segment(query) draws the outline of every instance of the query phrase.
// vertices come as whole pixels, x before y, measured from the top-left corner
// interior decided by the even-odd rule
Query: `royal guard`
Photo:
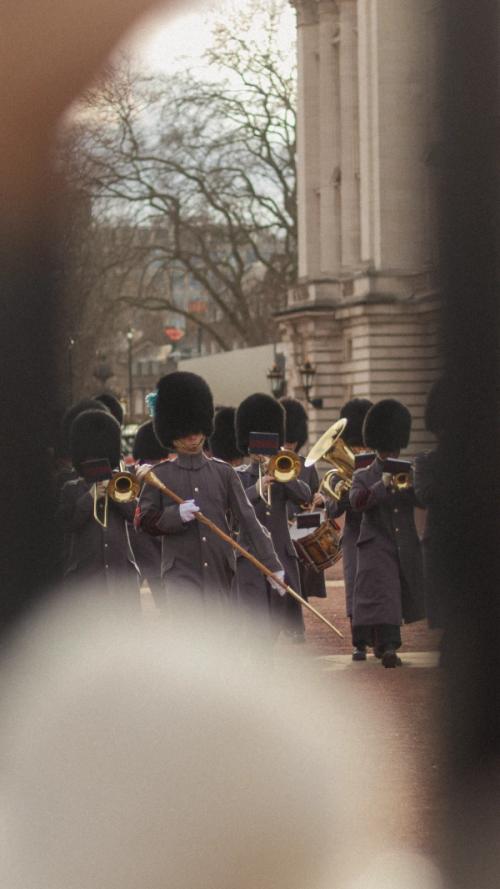
[[[101,402],[115,418],[121,427],[123,426],[124,418],[124,411],[121,403],[116,396],[109,392],[105,392],[98,395],[94,396],[95,400]]]
[[[57,469],[55,483],[58,490],[60,490],[66,481],[77,477],[77,474],[73,466],[71,457],[70,436],[72,425],[77,416],[85,411],[92,410],[102,411],[109,413],[108,408],[100,400],[89,398],[83,398],[69,407],[65,412],[62,418],[59,433],[59,439],[57,449]]]
[[[75,479],[66,482],[61,491],[58,518],[69,539],[65,559],[64,573],[65,583],[91,583],[95,590],[135,608],[140,609],[139,586],[139,570],[130,544],[129,523],[134,519],[135,501],[132,496],[127,502],[116,502],[109,494],[108,488],[112,471],[119,471],[121,455],[121,436],[119,424],[107,410],[89,410],[78,414],[71,427],[70,449],[73,465],[78,475]]]
[[[243,456],[238,448],[236,440],[235,421],[236,409],[233,407],[226,407],[222,406],[216,410],[214,420],[214,428],[209,440],[209,449],[212,456],[216,458],[224,461],[235,467],[241,466],[243,460]]]
[[[132,547],[143,578],[147,581],[156,606],[159,610],[163,610],[165,606],[165,591],[161,576],[161,538],[150,535],[131,533],[131,539]],[[150,419],[139,427],[136,434],[133,447],[133,456],[136,468],[144,464],[155,466],[162,461],[169,458],[169,450],[161,445],[154,432],[153,424]]]
[[[357,563],[357,546],[362,514],[351,507],[349,500],[349,490],[347,486],[342,487],[341,478],[334,473],[331,479],[330,488],[335,489],[336,483],[340,484],[341,491],[339,499],[329,496],[325,493],[317,493],[314,499],[314,506],[325,506],[329,517],[335,519],[345,514],[344,528],[342,534],[342,558],[346,603],[346,613],[350,620],[354,650],[352,657],[354,661],[361,661],[366,660],[366,644],[363,638],[358,642],[355,634],[352,630],[352,605]],[[365,451],[362,430],[365,417],[372,404],[371,400],[360,398],[353,398],[341,407],[339,419],[347,419],[347,425],[342,435],[342,440],[354,454]]]
[[[357,644],[373,645],[375,652],[382,659],[383,667],[396,667],[402,663],[396,653],[401,645],[400,624],[421,620],[425,615],[423,592],[423,575],[420,545],[414,518],[414,507],[419,505],[411,481],[411,474],[398,471],[400,451],[408,446],[411,428],[411,413],[402,403],[392,399],[385,399],[372,406],[366,415],[363,426],[363,439],[366,447],[376,452],[376,457],[369,467],[354,472],[350,497],[351,507],[362,514],[360,529],[357,545],[357,569],[353,592],[352,623]]]
[[[298,454],[301,464],[299,479],[307,483],[313,496],[318,492],[320,482],[315,464],[306,468],[304,457],[300,452],[308,440],[308,417],[305,409],[299,400],[289,397],[284,397],[279,400],[285,409],[286,419],[286,439],[284,447]],[[326,598],[326,593],[325,577],[324,572],[319,572],[299,561],[301,593],[306,600],[312,597]],[[303,511],[290,503],[288,507],[288,517],[291,521]]]
[[[204,608],[227,610],[233,603],[233,582],[236,569],[236,560],[233,547],[195,519],[199,510],[227,534],[237,524],[248,550],[268,568],[281,576],[282,567],[274,549],[270,535],[257,519],[236,471],[225,462],[208,457],[203,450],[204,443],[212,435],[214,413],[213,396],[207,384],[199,375],[187,372],[172,372],[159,381],[153,419],[155,432],[162,446],[175,449],[175,458],[157,465],[154,471],[159,480],[183,500],[179,506],[155,486],[146,483],[141,494],[135,526],[143,532],[162,537],[162,576],[166,589],[167,605],[181,617],[186,604],[190,615],[194,612],[202,616]],[[147,475],[148,467],[143,465],[138,473],[141,477]]]
[[[258,519],[270,532],[278,557],[285,570],[285,580],[296,592],[300,593],[300,579],[297,556],[289,533],[288,512],[289,507],[296,509],[307,506],[311,501],[311,492],[308,484],[298,478],[287,482],[277,482],[267,472],[268,458],[261,454],[252,453],[249,459],[249,466],[243,469],[239,474],[248,497],[256,512]],[[266,616],[270,623],[271,635],[277,635],[282,628],[298,642],[304,641],[304,622],[300,604],[290,597],[281,602],[254,567],[239,558],[238,563],[238,595],[245,608],[256,609],[261,616]],[[284,407],[274,397],[258,393],[245,398],[236,411],[236,432],[238,448],[245,454],[249,454],[251,433],[261,433],[275,435],[280,446],[284,445],[286,416]],[[244,529],[240,530],[240,543],[245,544]]]

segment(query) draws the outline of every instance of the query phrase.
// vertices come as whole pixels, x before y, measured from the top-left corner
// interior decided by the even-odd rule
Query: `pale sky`
[[[129,36],[121,48],[131,53],[145,66],[154,70],[169,73],[188,67],[202,67],[202,54],[209,47],[211,39],[210,13],[228,5],[233,8],[248,7],[250,0],[191,0],[191,2],[179,3],[176,13],[167,9],[152,16],[144,18]],[[289,7],[284,16],[280,44],[285,50],[292,44],[295,34],[295,22],[293,9]]]

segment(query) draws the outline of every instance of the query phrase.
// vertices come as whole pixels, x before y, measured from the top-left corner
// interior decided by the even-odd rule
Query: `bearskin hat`
[[[289,397],[284,397],[279,400],[285,409],[286,419],[286,442],[297,442],[297,449],[299,452],[306,442],[308,437],[308,417],[306,411],[301,402],[296,399]]]
[[[118,467],[121,459],[121,431],[119,423],[108,411],[88,410],[79,414],[72,424],[70,434],[70,451],[73,464],[77,471],[81,472],[81,464],[87,460],[96,459],[107,459],[112,469]]]
[[[162,460],[168,456],[169,450],[161,445],[155,434],[153,426],[153,422],[150,420],[141,425],[136,432],[133,448],[133,454],[134,460],[141,462],[154,462]]]
[[[70,456],[70,433],[72,425],[77,416],[85,411],[93,410],[108,413],[110,412],[103,402],[89,398],[83,398],[68,408],[62,418],[60,430],[59,447],[59,451],[62,456]]]
[[[122,405],[116,396],[110,393],[105,392],[95,396],[95,399],[101,402],[105,405],[121,426],[123,425],[124,413]]]
[[[155,406],[154,427],[157,438],[166,447],[171,446],[175,440],[201,432],[207,439],[212,434],[214,409],[213,397],[210,388],[203,378],[196,374],[189,372],[176,371],[168,374],[161,378],[157,386],[158,395]]]
[[[438,437],[446,426],[446,418],[449,402],[449,382],[444,378],[440,378],[433,383],[428,395],[425,410],[425,425],[427,430]]]
[[[233,407],[219,407],[215,414],[214,423],[214,430],[210,440],[210,449],[213,456],[219,459],[229,462],[237,458],[242,456],[237,446],[236,440],[235,421],[236,409]]]
[[[260,392],[247,397],[239,406],[236,412],[236,435],[237,445],[243,454],[248,453],[250,432],[262,432],[275,433],[279,435],[279,443],[281,447],[285,440],[285,428],[286,416],[284,407],[272,396]]]
[[[363,446],[363,424],[366,414],[373,404],[369,399],[359,398],[353,398],[344,404],[340,412],[340,419],[345,418],[348,422],[342,438],[347,445],[358,446]]]
[[[378,451],[398,451],[407,447],[409,442],[411,427],[411,415],[408,409],[400,402],[394,399],[384,399],[373,405],[366,414],[363,426],[363,441],[366,446]]]

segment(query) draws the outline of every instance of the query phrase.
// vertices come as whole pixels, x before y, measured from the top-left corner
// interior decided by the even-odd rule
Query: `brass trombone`
[[[264,474],[268,475],[275,481],[282,483],[286,483],[296,479],[300,475],[301,469],[301,461],[297,454],[293,451],[282,448],[275,454],[267,460],[263,462],[259,462],[259,492],[261,497],[270,508],[271,504],[271,495],[270,488],[267,496],[264,494],[262,486],[262,467],[264,467]]]
[[[103,528],[107,528],[108,524],[108,515],[109,499],[119,503],[127,503],[137,498],[141,489],[141,485],[137,478],[130,473],[124,470],[116,470],[112,474],[107,484],[104,499],[103,517],[101,518],[98,513],[97,485],[93,484],[94,513],[93,511],[94,518]]]

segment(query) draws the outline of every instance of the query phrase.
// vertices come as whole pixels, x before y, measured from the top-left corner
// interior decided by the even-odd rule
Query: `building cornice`
[[[399,296],[392,293],[382,293],[370,294],[360,297],[347,298],[340,301],[327,303],[303,303],[273,312],[273,318],[284,320],[289,317],[318,315],[325,314],[335,314],[359,307],[364,307],[370,310],[380,305],[416,306],[431,302],[438,303],[440,295],[439,290],[431,290],[408,296]]]

